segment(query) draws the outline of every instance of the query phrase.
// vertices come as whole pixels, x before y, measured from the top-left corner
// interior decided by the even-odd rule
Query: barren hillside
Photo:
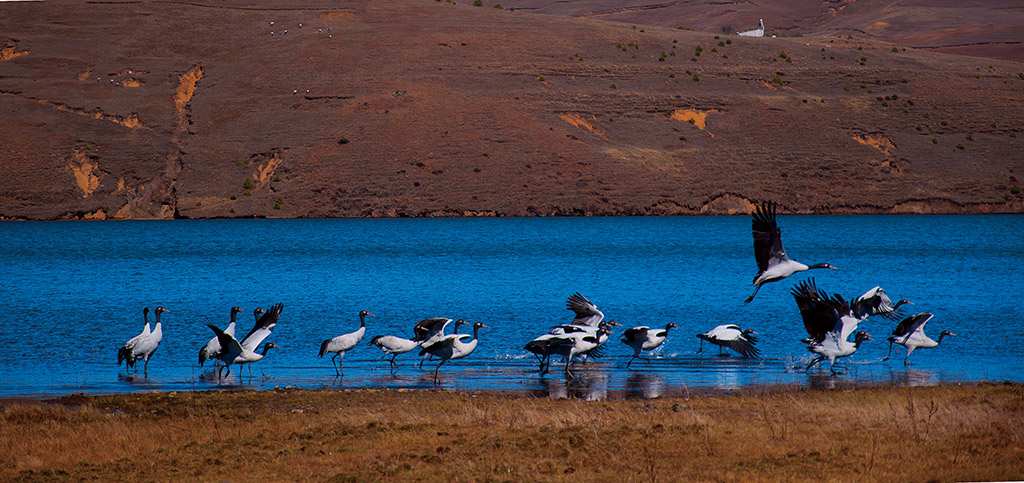
[[[745,212],[751,200],[776,199],[787,212],[841,213],[938,212],[1023,212],[1020,177],[1024,167],[1024,63],[936,53],[849,34],[776,38],[754,38],[530,13],[458,2],[414,0],[282,3],[256,0],[232,2],[72,2],[0,3],[0,216],[9,219],[123,218],[611,215]]]

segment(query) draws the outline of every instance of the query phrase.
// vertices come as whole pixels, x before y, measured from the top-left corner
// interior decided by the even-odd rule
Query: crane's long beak
[[[374,314],[367,312],[367,316],[368,315],[372,317],[377,317]]]
[[[490,328],[490,327],[484,324],[481,324],[480,327],[483,328]]]

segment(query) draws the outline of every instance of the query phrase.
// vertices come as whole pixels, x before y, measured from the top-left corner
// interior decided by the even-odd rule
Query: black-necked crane
[[[854,300],[851,304],[851,309],[854,316],[863,321],[870,316],[880,316],[892,320],[897,320],[900,316],[900,306],[907,304],[914,305],[906,299],[902,299],[894,304],[881,287],[876,286],[864,294]]]
[[[230,364],[250,364],[262,360],[270,349],[280,347],[272,343],[264,344],[262,352],[256,352],[255,348],[258,344],[252,348],[247,348],[234,337],[226,333],[215,325],[207,324],[210,329],[214,331],[222,348],[214,357],[223,363],[222,367],[218,371],[218,376],[222,378],[230,374]]]
[[[435,369],[434,380],[437,384],[439,369],[442,365],[450,360],[460,359],[465,357],[472,353],[477,346],[479,341],[478,332],[480,328],[490,328],[481,322],[477,322],[473,324],[473,333],[471,337],[469,334],[454,334],[445,337],[429,345],[423,345],[421,350],[420,355],[424,355],[429,354],[442,360]]]
[[[742,329],[738,326],[734,324],[722,324],[705,333],[695,335],[700,339],[700,346],[697,353],[701,353],[703,349],[703,342],[706,341],[720,347],[719,356],[725,356],[722,347],[728,348],[738,353],[747,358],[754,358],[759,357],[760,353],[756,346],[758,333],[752,329]]]
[[[376,317],[364,309],[358,313],[360,320],[360,328],[353,332],[345,334],[329,339],[324,340],[321,344],[319,352],[319,357],[323,357],[326,353],[334,353],[331,360],[336,370],[336,374],[340,377],[343,373],[343,360],[345,353],[358,345],[365,333],[366,326],[365,317],[367,316]],[[340,354],[342,360],[340,364],[335,361]]]
[[[852,355],[865,340],[874,340],[864,331],[856,331],[854,343],[848,340],[850,333],[856,330],[859,320],[853,316],[849,304],[838,295],[830,297],[823,291],[817,289],[813,280],[800,282],[792,292],[802,316],[805,328],[810,337],[807,350],[818,355],[806,366],[805,371],[826,359],[830,360],[830,372],[835,375],[835,359]]]
[[[143,359],[145,363],[144,368],[144,377],[148,378],[148,363],[152,356],[158,348],[162,340],[162,330],[161,313],[170,312],[159,305],[153,312],[155,316],[155,323],[151,332],[148,336],[140,338],[131,351],[131,357],[134,359]]]
[[[453,320],[449,318],[439,317],[424,319],[417,322],[414,327],[414,336],[413,340],[428,345],[444,337],[444,330]]]
[[[524,349],[532,353],[537,357],[540,364],[540,373],[544,374],[552,354],[566,356],[568,348],[562,347],[561,353],[554,349],[566,344],[563,339],[567,337],[594,337],[597,344],[595,348],[605,342],[611,332],[609,327],[622,325],[613,321],[600,321],[597,326],[565,324],[551,327],[549,332],[538,337],[527,343]],[[590,353],[592,349],[578,353],[583,357]]]
[[[260,311],[261,313],[253,327],[239,343],[244,354],[254,353],[259,346],[272,332],[276,325],[283,310],[283,303],[279,303],[272,306],[265,312]],[[253,362],[243,358],[233,362],[242,365]],[[250,365],[249,368],[250,378],[252,375],[252,370]],[[263,355],[268,350],[264,347]],[[280,348],[280,346],[273,345],[274,348]],[[217,358],[223,362],[225,358]]]
[[[461,319],[457,320],[454,325],[453,334],[445,335],[445,330],[453,321],[451,318],[435,317],[421,320],[414,325],[414,337],[412,340],[418,342],[421,347],[433,344],[445,338],[458,333],[459,326],[468,323]],[[422,356],[418,366],[421,368],[426,360],[432,357],[429,353]]]
[[[764,284],[779,281],[796,273],[812,269],[838,269],[827,263],[818,263],[809,266],[791,259],[787,256],[781,240],[781,231],[776,224],[776,216],[777,204],[769,201],[755,207],[752,219],[752,227],[754,254],[759,270],[753,281],[755,288],[752,294],[745,300],[744,304],[751,302]]]
[[[221,347],[217,336],[215,335],[209,342],[200,349],[198,358],[198,362],[201,368],[203,366],[206,360],[213,359],[213,355],[219,352]],[[230,314],[230,321],[227,327],[223,331],[227,334],[233,337],[235,333],[237,314],[242,310],[237,306],[232,308]]]
[[[420,341],[389,335],[378,335],[371,339],[370,344],[379,348],[384,352],[383,359],[389,355],[391,356],[390,363],[392,370],[398,366],[394,359],[399,355],[410,352],[421,345]]]
[[[677,328],[680,326],[670,322],[665,327],[663,330],[652,329],[647,326],[638,326],[626,330],[623,335],[622,342],[633,349],[634,353],[627,364],[627,369],[629,368],[633,360],[637,358],[642,351],[651,351],[661,346],[665,341],[671,328]]]
[[[567,309],[573,311],[575,315],[572,325],[596,327],[604,320],[604,314],[591,302],[585,297],[578,292],[567,298],[566,305]]]
[[[150,335],[151,331],[151,327],[148,318],[150,311],[149,307],[145,307],[143,311],[144,317],[144,326],[140,334],[137,335],[125,342],[124,346],[118,349],[118,365],[120,366],[121,362],[125,361],[126,370],[135,367],[135,360],[132,351],[139,340]]]
[[[924,326],[934,315],[930,313],[920,313],[916,315],[908,317],[899,323],[892,333],[893,335],[886,340],[890,341],[889,352],[886,357],[881,360],[885,361],[890,358],[893,343],[901,345],[908,349],[904,361],[904,365],[908,365],[908,360],[909,356],[915,349],[922,348],[933,348],[939,345],[945,336],[957,336],[948,330],[942,330],[937,341],[930,338],[924,334]]]

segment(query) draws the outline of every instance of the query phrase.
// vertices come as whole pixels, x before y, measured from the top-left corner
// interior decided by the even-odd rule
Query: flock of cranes
[[[836,360],[854,354],[862,343],[874,339],[866,332],[857,326],[870,317],[877,316],[895,321],[900,317],[902,305],[913,304],[905,299],[893,303],[882,288],[876,287],[848,301],[838,294],[829,295],[810,278],[799,283],[791,290],[808,336],[800,341],[813,356],[805,371],[827,359],[832,375],[838,374]],[[562,358],[564,375],[573,379],[572,363],[603,356],[606,343],[619,323],[607,319],[595,304],[578,292],[567,298],[566,307],[576,315],[570,323],[552,326],[524,346],[538,361],[540,374],[549,373],[552,356]],[[372,337],[369,344],[379,348],[394,370],[397,355],[419,350],[420,368],[427,360],[438,359],[433,375],[436,383],[441,366],[448,362],[470,356],[479,344],[479,329],[490,327],[479,322],[472,324],[472,334],[459,334],[459,326],[471,324],[463,320],[437,317],[418,321],[413,328],[413,338],[385,335]],[[278,303],[265,312],[258,308],[254,312],[255,324],[241,341],[234,336],[240,307],[232,307],[229,324],[223,329],[208,323],[215,336],[199,350],[199,366],[212,359],[218,366],[218,379],[228,375],[232,364],[249,366],[265,358],[270,349],[280,347],[269,342],[258,348],[272,332],[281,315],[283,304]],[[753,247],[759,273],[753,279],[754,291],[743,303],[749,304],[765,284],[777,282],[797,273],[813,269],[838,269],[826,263],[806,265],[789,258],[784,249],[776,219],[777,204],[766,202],[755,207],[752,218]],[[158,307],[154,310],[155,326],[150,329],[148,308],[144,309],[144,327],[141,333],[125,342],[118,350],[118,364],[124,361],[127,368],[137,370],[136,361],[144,361],[144,375],[148,378],[148,363],[162,341],[161,314],[169,310]],[[719,346],[719,355],[727,348],[746,358],[759,358],[757,331],[732,324],[723,324],[696,336],[700,341],[700,354],[704,342]],[[904,365],[914,349],[938,347],[945,336],[956,336],[947,329],[935,341],[924,334],[924,326],[933,316],[929,313],[919,313],[900,321],[887,339],[890,343],[888,361],[895,343],[907,349]],[[366,317],[374,315],[364,310],[359,312],[360,326],[356,331],[325,340],[320,344],[319,357],[330,354],[338,378],[344,375],[344,355],[358,346],[366,334]],[[663,344],[676,323],[670,322],[660,328],[637,326],[625,330],[620,341],[633,350],[627,368],[646,351],[653,351]],[[450,325],[453,333],[444,333]]]

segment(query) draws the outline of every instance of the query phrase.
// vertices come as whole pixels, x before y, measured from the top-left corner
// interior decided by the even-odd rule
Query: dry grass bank
[[[848,391],[789,391],[717,396],[597,402],[540,399],[524,396],[441,392],[315,391],[177,393],[64,398],[65,405],[11,401],[3,404],[0,438],[0,480],[86,479],[151,480],[182,479],[219,480],[305,480],[364,481],[406,479],[471,481],[482,480],[692,481],[723,480],[836,480],[849,481],[1000,480],[1024,478],[1024,385],[979,385],[918,388],[873,388]]]

